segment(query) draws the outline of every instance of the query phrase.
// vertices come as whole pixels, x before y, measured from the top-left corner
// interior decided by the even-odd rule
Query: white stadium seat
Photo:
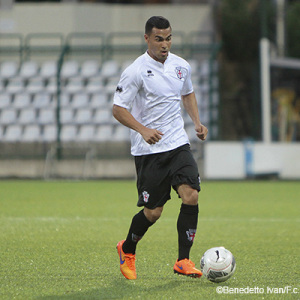
[[[92,111],[88,108],[86,109],[78,110],[75,117],[75,123],[80,124],[91,123],[92,119]]]
[[[57,72],[57,61],[45,61],[41,66],[40,72],[40,76],[41,76],[45,79],[54,78],[56,76]]]
[[[61,74],[62,78],[66,79],[68,78],[77,76],[79,71],[79,65],[77,61],[69,60],[71,61],[67,61],[62,65]]]
[[[77,130],[76,126],[72,125],[66,125],[62,127],[61,132],[61,141],[66,142],[75,141],[77,137]]]
[[[19,75],[24,78],[27,79],[36,76],[38,73],[38,66],[37,62],[33,61],[26,61],[24,62],[23,62],[20,68]]]
[[[7,62],[3,62],[0,66],[0,78],[7,79],[16,76],[18,71],[18,64],[16,62],[12,61],[5,61]]]
[[[41,77],[34,77],[30,79],[29,80],[29,81],[26,88],[27,92],[33,94],[44,91],[45,87],[43,78]]]
[[[45,108],[40,110],[38,120],[40,124],[54,124],[56,120],[55,111],[54,109],[49,108]]]
[[[72,107],[75,109],[86,107],[90,106],[89,105],[89,96],[85,93],[78,93],[73,96],[72,105]]]
[[[0,118],[0,123],[6,125],[12,124],[16,122],[17,118],[17,114],[16,110],[12,108],[10,108],[2,110]]]
[[[99,65],[98,61],[94,60],[89,60],[84,62],[83,61],[81,68],[81,76],[85,78],[89,78],[98,74],[99,70]]]
[[[24,130],[22,137],[22,141],[25,142],[35,142],[40,140],[41,139],[40,130],[40,126],[35,124],[33,124],[25,127]]]
[[[51,99],[52,99],[50,94],[45,92],[41,92],[34,95],[33,102],[33,107],[37,109],[46,107],[50,107],[52,104]]]
[[[4,140],[7,142],[16,142],[20,141],[20,140],[22,136],[22,127],[18,125],[11,125],[6,128],[6,131],[4,136]]]
[[[90,107],[93,108],[97,109],[98,108],[104,108],[108,106],[107,96],[106,93],[102,92],[100,92],[92,94],[90,103]]]
[[[98,127],[95,134],[95,141],[102,142],[109,141],[113,140],[113,129],[112,125],[102,125]]]
[[[3,109],[9,107],[11,105],[12,97],[10,94],[4,93],[0,93],[0,109]]]
[[[95,128],[93,125],[84,125],[82,126],[81,126],[78,133],[77,140],[83,142],[92,141],[94,140]]]
[[[101,70],[101,75],[105,78],[107,78],[119,75],[119,65],[117,61],[113,60],[108,60],[103,63]]]
[[[49,124],[51,125],[45,125],[43,129],[42,140],[45,142],[52,142],[56,140],[57,130],[56,126],[53,124]]]
[[[74,122],[74,116],[73,109],[71,108],[65,107],[60,110],[60,122],[63,124],[69,124]]]
[[[36,122],[36,112],[34,108],[26,108],[28,109],[23,109],[20,113],[18,120],[18,123],[23,125],[26,124],[32,124]]]
[[[13,106],[16,109],[21,109],[29,107],[31,104],[31,99],[29,94],[25,93],[18,93],[20,94],[16,94],[14,99]]]
[[[9,81],[6,88],[6,91],[12,94],[17,93],[19,93],[23,91],[25,86],[24,81],[21,77],[16,77],[9,79]]]
[[[94,122],[97,124],[104,124],[111,123],[113,117],[112,116],[112,110],[110,109],[104,108],[106,109],[100,109],[96,110],[95,116],[94,118]]]

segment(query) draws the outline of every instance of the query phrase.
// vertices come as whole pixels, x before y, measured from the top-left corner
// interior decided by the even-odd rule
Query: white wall
[[[271,173],[278,173],[280,179],[300,179],[300,143],[291,144],[289,143],[272,143],[268,144],[260,143],[253,143],[252,150],[252,154],[253,158],[252,163],[252,169],[253,175],[259,175]],[[206,142],[204,148],[204,176],[208,179],[242,179],[246,178],[245,144],[238,142]]]
[[[57,32],[65,34],[72,32],[81,32],[90,31],[95,32],[130,31],[139,31],[144,32],[144,26],[147,19],[153,15],[162,15],[168,18],[174,31],[182,31],[186,33],[196,30],[207,30],[211,29],[211,24],[210,9],[209,5],[127,5],[116,5],[89,3],[39,3],[35,4],[31,3],[16,3],[13,8],[8,10],[0,9],[0,33],[20,33],[25,35],[34,32]]]

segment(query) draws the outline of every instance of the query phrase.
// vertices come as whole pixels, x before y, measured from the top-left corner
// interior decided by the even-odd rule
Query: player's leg
[[[177,189],[178,193],[182,199],[182,204],[178,218],[177,224],[179,253],[178,258],[174,266],[174,272],[183,275],[194,277],[202,277],[202,272],[195,268],[195,264],[189,259],[189,255],[195,236],[197,228],[198,218],[198,191],[185,184],[181,184]]]
[[[126,240],[119,242],[117,247],[120,258],[120,268],[123,275],[128,279],[136,279],[135,260],[135,255],[137,244],[148,230],[150,226],[152,226],[161,215],[165,203],[170,197],[170,185],[165,185],[164,180],[167,176],[167,170],[160,170],[158,155],[144,155],[146,156],[136,157],[135,159],[137,174],[137,186],[139,198],[137,205],[140,207],[144,206],[144,208],[133,217],[127,236]],[[129,267],[126,266],[126,258],[127,258]],[[125,263],[122,264],[123,260]]]
[[[151,209],[145,208],[139,212],[133,217],[126,240],[123,240],[118,243],[117,248],[120,259],[120,269],[125,278],[130,279],[136,279],[137,275],[136,276],[135,259],[136,259],[135,255],[137,243],[139,242],[147,231],[150,226],[152,226],[162,213],[163,207],[158,207]]]
[[[150,209],[145,207],[133,217],[129,231],[126,239],[124,243],[122,248],[125,253],[128,253],[135,254],[137,244],[142,238],[147,231],[149,227],[153,225],[159,218],[161,215],[163,208],[164,207],[157,207],[153,209]]]
[[[197,228],[199,210],[198,205],[198,195],[200,188],[198,168],[188,146],[183,146],[178,152],[176,156],[176,164],[174,167],[174,171],[172,183],[179,196],[183,200],[177,222],[178,240],[178,259],[174,266],[174,272],[184,275],[199,277],[202,275],[201,271],[196,269],[194,263],[189,258],[190,251],[194,240]]]

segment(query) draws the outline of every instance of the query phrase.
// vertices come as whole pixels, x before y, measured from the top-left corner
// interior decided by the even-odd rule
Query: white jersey
[[[137,156],[163,152],[174,149],[189,142],[188,136],[184,129],[184,123],[181,114],[181,96],[189,94],[193,92],[191,77],[191,69],[189,64],[183,59],[176,55],[169,53],[167,58],[163,64],[155,60],[146,52],[135,60],[122,74],[114,96],[114,104],[127,109],[137,121],[149,128],[156,129],[160,131],[164,134],[159,142],[152,145],[148,144],[138,132],[131,130],[131,154]]]

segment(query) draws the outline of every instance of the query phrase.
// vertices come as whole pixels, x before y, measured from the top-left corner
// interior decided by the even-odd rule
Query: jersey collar
[[[158,61],[157,61],[151,57],[148,53],[148,51],[146,51],[145,54],[147,60],[151,63],[161,68],[165,68],[163,67],[167,64],[165,63],[168,63],[170,56],[170,51],[168,54],[167,58],[164,63],[164,64]]]

